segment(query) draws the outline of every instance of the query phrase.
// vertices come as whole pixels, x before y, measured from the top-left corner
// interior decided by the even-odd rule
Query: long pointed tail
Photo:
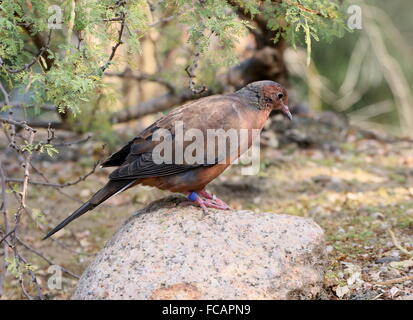
[[[65,219],[49,232],[47,234],[42,240],[44,240],[48,238],[57,232],[71,222],[85,213],[93,209],[100,204],[112,196],[123,191],[132,186],[135,180],[121,180],[117,181],[109,181],[104,187],[94,194],[90,200],[85,203],[68,217]]]

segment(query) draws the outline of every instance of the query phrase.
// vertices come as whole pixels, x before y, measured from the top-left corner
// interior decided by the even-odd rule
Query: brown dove
[[[102,163],[102,167],[117,167],[109,176],[108,183],[79,208],[47,234],[44,239],[49,237],[83,214],[91,210],[109,198],[138,184],[156,187],[160,189],[185,194],[189,200],[198,205],[207,213],[207,208],[229,209],[228,205],[205,190],[206,185],[218,176],[253,143],[251,134],[252,130],[261,131],[271,112],[276,109],[292,120],[288,105],[288,94],[285,88],[275,82],[266,80],[251,83],[234,93],[221,95],[215,95],[195,100],[175,109],[167,115],[162,117],[144,130],[136,137]],[[248,131],[247,147],[243,149],[240,142],[229,147],[226,139],[223,150],[216,152],[218,147],[207,149],[209,130],[219,130],[224,133],[231,129],[239,130],[243,129]],[[203,135],[201,142],[201,151],[205,151],[201,161],[193,163],[184,159],[179,154],[189,148],[192,141],[178,141],[178,123],[186,133],[190,129],[195,129]],[[170,161],[158,162],[162,152],[154,152],[160,147],[160,143],[166,143],[168,139],[159,139],[155,137],[160,130],[170,133],[169,138],[172,155]]]

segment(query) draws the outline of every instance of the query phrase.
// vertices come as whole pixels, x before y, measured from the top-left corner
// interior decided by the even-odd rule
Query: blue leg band
[[[196,201],[196,200],[198,197],[197,193],[195,192],[191,192],[187,197],[188,199],[192,201]]]

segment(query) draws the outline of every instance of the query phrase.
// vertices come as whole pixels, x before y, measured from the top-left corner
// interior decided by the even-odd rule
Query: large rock
[[[269,213],[256,213],[249,211],[218,211],[212,210],[208,216],[203,217],[201,210],[195,207],[179,205],[183,198],[173,196],[155,202],[132,216],[105,246],[81,277],[72,299],[299,299],[309,299],[317,296],[322,287],[324,270],[324,235],[322,229],[311,220],[299,217]]]

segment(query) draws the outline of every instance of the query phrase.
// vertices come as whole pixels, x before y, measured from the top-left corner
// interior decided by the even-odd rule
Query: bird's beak
[[[283,105],[281,109],[281,112],[289,118],[289,120],[292,120],[293,118],[288,106],[287,105]]]

